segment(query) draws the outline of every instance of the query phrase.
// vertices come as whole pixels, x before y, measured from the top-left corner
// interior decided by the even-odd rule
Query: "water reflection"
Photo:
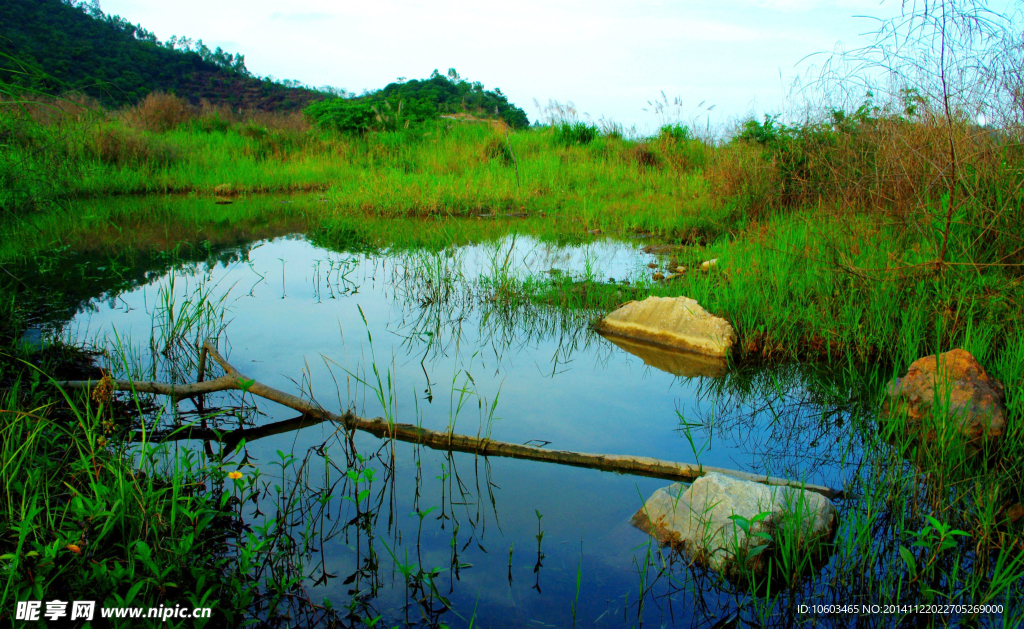
[[[327,407],[460,433],[576,451],[639,455],[732,468],[840,486],[858,462],[860,443],[848,424],[858,411],[849,387],[803,368],[727,372],[721,364],[600,337],[588,327],[594,312],[557,309],[521,300],[495,298],[503,287],[543,281],[543,272],[637,280],[650,258],[630,245],[612,243],[560,248],[521,237],[473,247],[385,253],[327,251],[296,237],[256,243],[232,253],[129,273],[140,280],[112,287],[97,283],[90,299],[78,297],[78,313],[63,329],[76,339],[93,341],[108,351],[108,369],[176,383],[195,380],[201,340],[216,335],[240,370],[268,385],[310,398]],[[461,626],[665,625],[706,627],[746,606],[747,596],[657,546],[627,523],[630,516],[663,481],[576,468],[431,450],[345,431],[337,425],[292,417],[292,411],[234,392],[171,404],[155,398],[165,412],[149,414],[147,434],[168,440],[171,450],[201,448],[213,460],[252,465],[259,492],[238,507],[246,532],[267,546],[273,569],[256,577],[273,582],[293,580],[265,615],[305,613],[300,601],[332,600],[335,610],[315,617],[357,627],[380,616],[380,623]]]
[[[627,352],[640,358],[645,364],[670,374],[683,378],[697,378],[701,377],[718,378],[726,375],[728,368],[727,361],[723,359],[659,346],[628,338],[612,335],[602,335],[610,342]]]

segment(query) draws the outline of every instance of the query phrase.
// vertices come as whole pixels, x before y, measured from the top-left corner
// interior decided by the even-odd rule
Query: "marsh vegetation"
[[[154,93],[116,110],[76,95],[50,96],[5,83],[0,112],[0,400],[0,570],[5,582],[0,617],[11,616],[14,600],[94,599],[110,606],[210,605],[217,616],[208,626],[583,626],[1016,626],[1024,622],[1024,322],[1021,317],[1024,252],[1019,64],[1017,16],[981,18],[970,6],[942,3],[885,28],[916,28],[919,56],[861,53],[858,77],[893,81],[847,100],[835,89],[804,115],[746,121],[725,138],[702,134],[659,104],[665,123],[655,137],[636,137],[613,123],[594,124],[553,102],[541,124],[524,129],[514,107],[488,115],[495,93],[440,75],[363,99],[324,100],[305,114],[246,111]],[[267,402],[250,390],[259,381],[329,410],[485,439],[571,451],[644,456],[771,475],[838,488],[839,527],[825,567],[812,571],[803,549],[773,539],[771,587],[737,586],[627,525],[629,518],[665,480],[432,448],[366,434]],[[657,369],[671,361],[628,352],[592,331],[591,323],[625,301],[651,296],[688,296],[733,325],[739,338],[725,375],[690,377]],[[968,444],[939,411],[922,430],[900,414],[882,413],[888,383],[918,358],[955,348],[968,350],[1004,386],[1007,428],[998,443]],[[185,384],[222,375],[200,348],[209,340],[246,376],[235,390],[179,398],[113,389],[111,379]],[[1001,613],[815,614],[803,606],[894,605],[1000,605]],[[474,109],[452,116],[436,103],[401,104],[434,88],[478,95]],[[70,379],[96,382],[88,391],[61,385]]]

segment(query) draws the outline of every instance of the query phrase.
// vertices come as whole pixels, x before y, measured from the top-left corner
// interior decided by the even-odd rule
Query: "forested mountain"
[[[0,82],[53,94],[75,91],[94,97],[109,108],[135,104],[151,92],[169,92],[192,103],[226,104],[234,108],[282,111],[306,110],[316,122],[343,130],[381,129],[421,121],[447,114],[466,113],[480,117],[501,119],[514,128],[529,125],[525,112],[509,102],[500,89],[485,90],[481,83],[464,80],[451,68],[446,76],[435,71],[428,79],[395,82],[379,90],[345,98],[328,98],[333,94],[259,78],[248,73],[243,56],[210,49],[200,40],[173,37],[161,43],[153,33],[120,17],[103,14],[94,0],[0,0]]]
[[[171,92],[194,103],[204,100],[233,107],[284,111],[300,109],[326,95],[313,90],[291,87],[254,77],[246,70],[243,56],[210,49],[200,41],[173,38],[161,44],[152,33],[117,16],[104,15],[96,5],[72,0],[0,0],[0,81],[32,88],[53,94],[75,90],[94,97],[107,106],[121,106],[134,103],[153,91]]]

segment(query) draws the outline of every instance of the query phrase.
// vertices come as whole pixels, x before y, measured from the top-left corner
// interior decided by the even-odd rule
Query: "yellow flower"
[[[237,471],[233,471],[233,472],[228,473],[228,477],[235,480],[240,479],[244,476],[243,475],[242,473]]]
[[[93,390],[92,397],[95,402],[102,404],[108,404],[112,401],[112,397],[115,387],[115,382],[108,374],[104,374]]]

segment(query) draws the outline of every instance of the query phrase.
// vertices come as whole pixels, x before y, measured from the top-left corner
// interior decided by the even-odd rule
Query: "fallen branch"
[[[843,497],[843,491],[781,478],[727,469],[676,462],[638,456],[585,453],[548,449],[432,430],[408,424],[390,423],[381,418],[369,419],[360,417],[349,411],[339,415],[326,410],[312,402],[262,384],[246,377],[233,366],[207,341],[201,350],[216,361],[226,371],[225,375],[209,381],[181,385],[156,382],[114,381],[114,389],[121,391],[167,395],[175,399],[226,390],[241,390],[283,405],[310,417],[342,424],[348,431],[361,430],[382,438],[388,438],[417,444],[440,450],[468,452],[485,456],[498,456],[539,461],[681,481],[691,482],[709,472],[716,472],[763,484],[801,488],[821,494],[831,499]],[[66,381],[57,383],[68,388],[88,389],[96,385],[94,381]],[[206,372],[202,362],[199,369]]]

